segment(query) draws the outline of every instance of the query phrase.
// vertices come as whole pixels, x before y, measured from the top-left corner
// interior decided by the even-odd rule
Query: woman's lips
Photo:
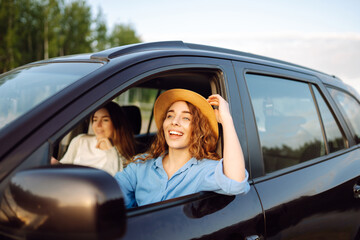
[[[178,131],[172,130],[169,131],[170,136],[175,136],[173,135],[178,136],[183,136],[183,133]]]

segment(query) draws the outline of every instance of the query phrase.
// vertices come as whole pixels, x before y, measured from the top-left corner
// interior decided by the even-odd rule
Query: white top
[[[106,171],[114,176],[118,171],[123,171],[123,163],[126,159],[113,147],[108,150],[103,150],[96,148],[97,141],[96,136],[89,135],[81,134],[72,139],[66,153],[60,161],[61,163],[68,164],[74,164],[93,167]]]

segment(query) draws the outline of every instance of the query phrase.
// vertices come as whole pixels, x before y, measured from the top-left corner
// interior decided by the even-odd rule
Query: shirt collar
[[[191,159],[184,164],[185,165],[181,167],[179,171],[184,171],[193,165],[198,164],[199,160],[198,160],[194,157],[191,158]],[[155,159],[153,164],[155,168],[163,168],[163,162],[162,164],[163,157],[166,155],[163,155],[159,156],[159,157]]]
[[[160,156],[154,160],[154,164],[153,162],[154,168],[163,168],[162,160],[164,156],[165,155],[162,155]]]

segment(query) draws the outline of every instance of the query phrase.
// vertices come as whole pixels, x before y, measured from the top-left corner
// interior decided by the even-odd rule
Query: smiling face
[[[114,134],[114,127],[112,121],[108,112],[105,108],[102,108],[95,112],[93,116],[92,121],[92,127],[95,134],[98,139],[101,138],[107,138],[112,139]]]
[[[192,115],[186,102],[183,101],[179,101],[172,104],[168,110],[163,124],[164,133],[166,142],[170,150],[171,149],[185,149],[189,147],[190,139],[192,132]]]

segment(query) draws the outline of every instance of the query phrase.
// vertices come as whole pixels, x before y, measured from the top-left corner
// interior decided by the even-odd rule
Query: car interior
[[[221,93],[221,86],[223,85],[222,76],[222,72],[218,69],[190,68],[186,69],[178,69],[165,71],[150,75],[137,82],[138,84],[133,86],[129,89],[108,100],[117,102],[123,109],[131,125],[134,135],[136,146],[136,155],[145,152],[150,146],[156,135],[157,129],[153,120],[153,107],[157,97],[163,92],[169,89],[178,88],[188,89],[198,93],[206,98],[212,94],[217,93]],[[53,147],[53,157],[60,160],[64,155],[72,139],[78,135],[83,133],[88,134],[94,134],[91,127],[90,115],[72,128],[73,129],[56,142]],[[220,135],[217,152],[222,156],[221,149],[221,133]]]

